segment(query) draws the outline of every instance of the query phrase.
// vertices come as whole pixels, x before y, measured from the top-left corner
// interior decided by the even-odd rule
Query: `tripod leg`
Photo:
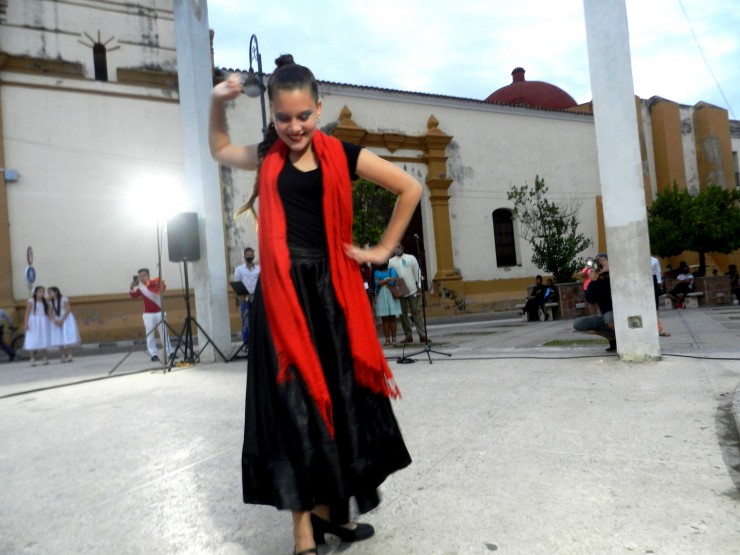
[[[127,359],[131,354],[141,346],[146,343],[150,335],[155,332],[156,326],[150,330],[143,338],[138,340],[134,342],[131,348],[119,362],[110,370],[108,374],[109,376],[113,374]],[[147,349],[147,354],[149,354]]]
[[[180,349],[184,342],[184,336],[186,329],[185,325],[182,329],[178,334],[178,338],[177,343],[172,353],[171,359],[174,359],[177,353]],[[187,361],[187,349],[186,346],[183,350],[183,359]],[[186,323],[187,325],[187,320]]]
[[[194,352],[191,322],[196,320],[192,317],[187,317],[178,336],[177,344],[168,362],[168,370],[171,370],[174,364],[177,352],[178,352],[182,346],[182,358],[184,363],[195,364],[197,361],[197,357]]]
[[[240,358],[246,358],[246,355],[248,355],[248,344],[246,343],[242,343],[236,351],[229,357],[228,361],[230,362]],[[244,351],[245,355],[244,357],[238,355]]]
[[[200,331],[205,337],[207,341],[199,352],[202,352],[205,347],[210,343],[221,358],[224,362],[228,362],[228,360],[218,347],[216,345],[207,333],[197,321],[193,316],[192,320]]]

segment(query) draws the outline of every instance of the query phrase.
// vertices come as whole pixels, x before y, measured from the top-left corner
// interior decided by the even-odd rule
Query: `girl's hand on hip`
[[[379,265],[388,261],[392,254],[391,250],[379,245],[368,248],[361,248],[351,244],[345,244],[345,251],[348,256],[359,263],[365,263],[369,262],[372,264]]]

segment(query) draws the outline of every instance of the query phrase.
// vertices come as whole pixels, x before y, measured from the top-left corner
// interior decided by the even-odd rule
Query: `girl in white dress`
[[[43,365],[48,365],[47,350],[50,344],[50,334],[51,330],[50,325],[48,305],[45,296],[45,287],[38,286],[34,289],[32,298],[28,300],[25,316],[25,330],[24,349],[30,353],[31,365],[36,367],[36,355],[43,355]]]
[[[58,287],[49,287],[48,291],[50,303],[50,317],[52,322],[51,329],[51,346],[60,348],[61,360],[62,363],[73,361],[71,350],[73,346],[79,345],[81,341],[76,320],[71,310],[71,305],[68,298],[62,295]]]

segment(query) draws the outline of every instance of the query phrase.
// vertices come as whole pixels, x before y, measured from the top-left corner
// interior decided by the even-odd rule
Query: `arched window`
[[[105,45],[97,41],[93,46],[94,69],[95,75],[95,80],[102,81],[108,81],[107,62],[107,53]]]
[[[517,262],[514,229],[511,211],[506,209],[496,209],[492,214],[494,238],[495,242],[496,257],[497,267],[516,266]]]

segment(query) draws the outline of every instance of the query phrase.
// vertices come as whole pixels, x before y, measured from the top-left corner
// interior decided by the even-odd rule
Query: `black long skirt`
[[[249,345],[244,442],[242,457],[243,498],[245,503],[270,505],[280,509],[307,511],[318,505],[329,505],[340,522],[347,522],[348,500],[354,496],[359,512],[367,512],[379,504],[378,487],[390,474],[409,465],[411,461],[388,398],[374,393],[356,383],[344,316],[333,292],[327,255],[321,251],[291,250],[292,278],[323,368],[332,402],[335,439],[331,437],[297,370],[289,367],[293,375],[284,383],[277,384],[278,365],[274,345],[270,336],[261,287],[257,286],[250,316],[251,331]],[[378,341],[373,335],[367,341]]]

